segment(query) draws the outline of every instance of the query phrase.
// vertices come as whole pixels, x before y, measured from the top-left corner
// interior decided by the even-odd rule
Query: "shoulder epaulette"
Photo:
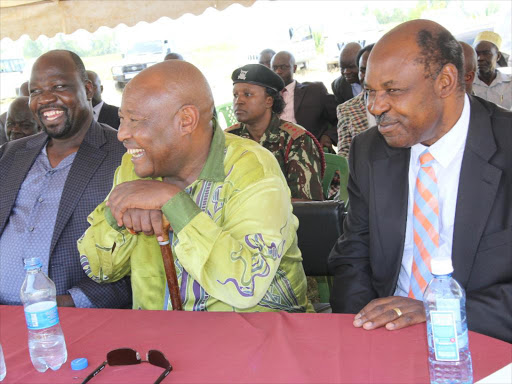
[[[294,140],[303,135],[306,133],[306,129],[300,126],[290,122],[285,121],[281,124],[279,128],[284,131],[288,133],[292,138]]]
[[[241,126],[240,122],[235,124],[229,127],[224,130],[225,132],[229,132],[240,128]]]

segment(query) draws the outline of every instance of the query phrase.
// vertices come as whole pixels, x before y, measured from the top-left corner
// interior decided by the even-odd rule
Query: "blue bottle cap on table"
[[[84,369],[88,367],[88,362],[87,358],[76,358],[78,359],[74,359],[71,363],[71,366],[72,370],[80,370]]]

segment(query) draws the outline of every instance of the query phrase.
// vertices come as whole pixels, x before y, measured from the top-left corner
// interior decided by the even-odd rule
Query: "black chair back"
[[[343,223],[345,212],[343,201],[330,201],[295,201],[292,203],[293,207],[293,212],[299,220],[299,227],[297,232],[298,238],[298,245],[303,257],[303,267],[307,276],[330,276],[327,262],[330,253],[336,242],[343,232]]]

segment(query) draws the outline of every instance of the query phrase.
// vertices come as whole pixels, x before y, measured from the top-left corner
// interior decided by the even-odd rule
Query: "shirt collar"
[[[296,84],[296,80],[293,81],[284,88],[289,92],[291,92],[295,90]]]
[[[215,118],[211,120],[214,127],[213,136],[210,147],[208,156],[205,164],[198,178],[202,180],[216,182],[223,181],[225,178],[224,168],[225,146],[225,136],[223,131],[218,124]]]
[[[94,116],[99,116],[100,111],[104,103],[104,101],[101,101],[101,102],[97,104],[97,105],[93,107]]]
[[[479,85],[481,85],[487,87],[491,87],[495,85],[500,84],[504,82],[510,82],[511,78],[500,71],[496,69],[496,76],[489,86],[484,82],[477,76],[476,75],[473,83]]]
[[[429,151],[438,163],[444,168],[448,167],[452,160],[454,159],[461,147],[465,146],[469,126],[470,114],[470,105],[468,96],[465,93],[464,98],[464,105],[463,110],[458,120],[450,130],[436,142],[429,147]],[[420,155],[427,147],[420,143],[419,143],[411,147],[411,155],[417,162]]]

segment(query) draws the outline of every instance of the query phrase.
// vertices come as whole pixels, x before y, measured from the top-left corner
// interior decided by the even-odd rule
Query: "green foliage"
[[[324,47],[325,39],[322,33],[322,32],[317,31],[313,31],[313,37],[315,44],[315,48],[318,54],[323,54],[324,51]]]
[[[401,23],[410,20],[421,18],[422,13],[427,10],[443,9],[447,7],[447,1],[419,0],[414,8],[410,9],[407,13],[403,10],[399,8],[388,9],[384,8],[383,10],[379,9],[374,10],[374,14],[380,24]]]
[[[27,39],[23,47],[23,54],[25,58],[36,58],[38,57],[46,51],[47,51],[47,47],[45,47],[42,41],[38,40],[34,41],[29,39]]]

